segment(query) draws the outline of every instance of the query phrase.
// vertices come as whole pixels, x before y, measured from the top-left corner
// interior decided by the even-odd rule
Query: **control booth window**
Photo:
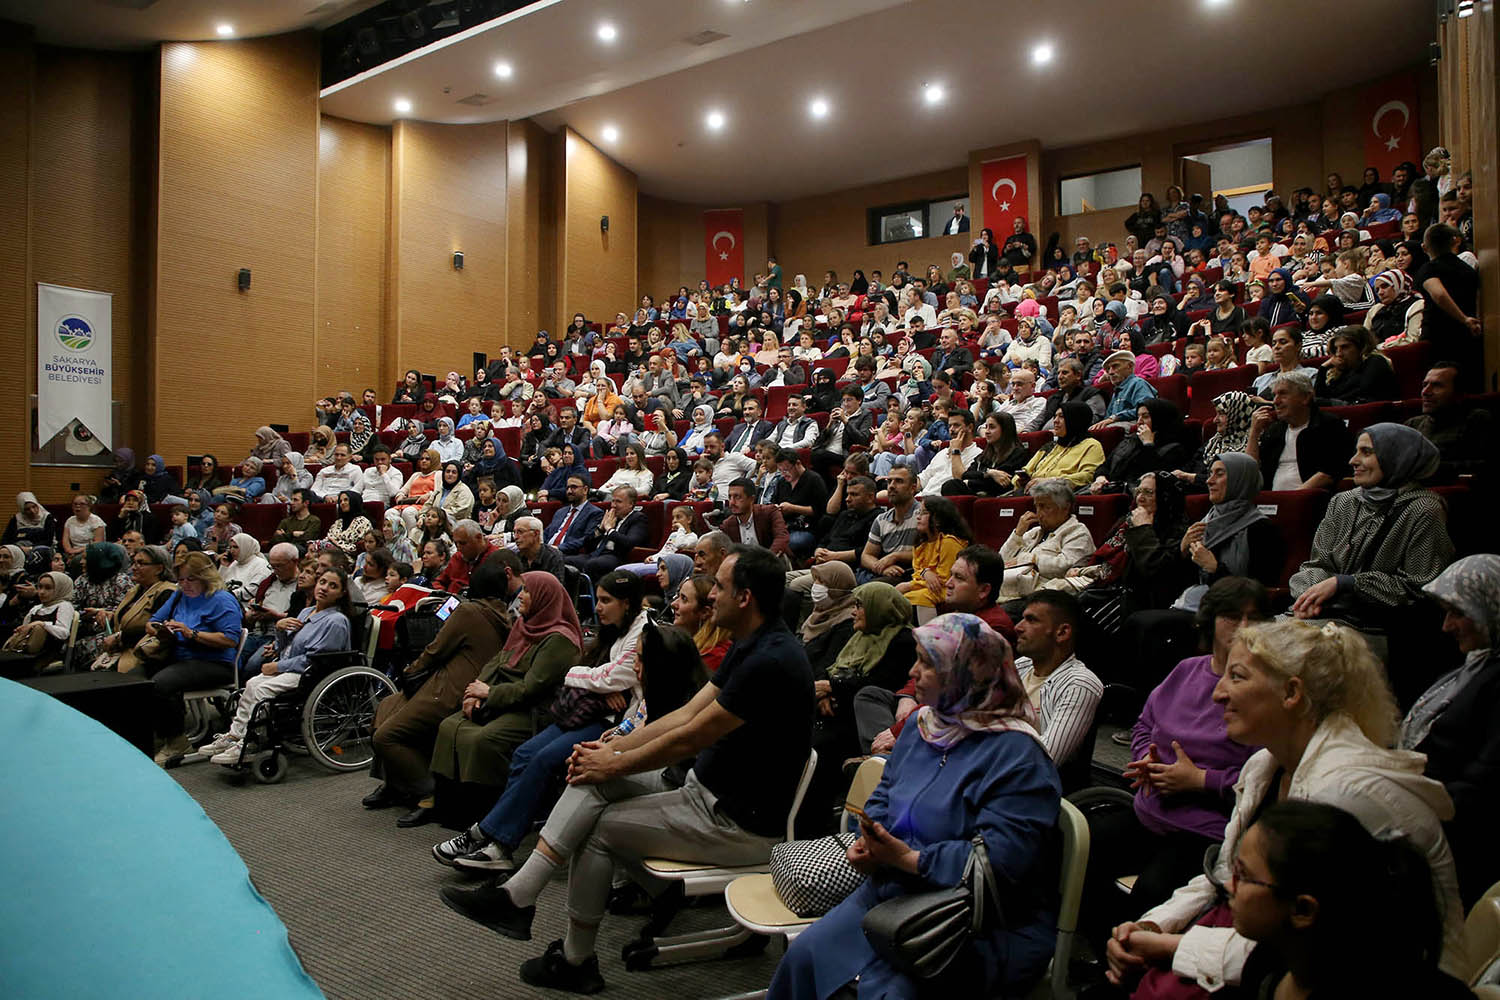
[[[868,240],[871,245],[893,243],[942,235],[950,228],[957,229],[958,225],[950,221],[956,216],[955,205],[963,208],[962,217],[966,219],[968,211],[968,198],[966,194],[956,194],[945,198],[883,206],[870,209],[868,213]]]
[[[1060,183],[1059,199],[1060,215],[1069,215],[1137,205],[1141,195],[1141,170],[1138,165],[1063,179]]]

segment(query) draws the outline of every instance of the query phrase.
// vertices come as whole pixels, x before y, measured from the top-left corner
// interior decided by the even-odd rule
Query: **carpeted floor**
[[[459,1000],[564,996],[524,985],[517,976],[518,965],[564,933],[564,881],[560,876],[541,896],[532,942],[514,942],[465,920],[440,903],[438,888],[467,878],[433,861],[429,847],[452,834],[435,825],[405,831],[394,827],[399,810],[367,811],[358,802],[375,785],[367,775],[332,775],[305,758],[294,757],[285,782],[269,786],[232,778],[223,768],[203,762],[170,771],[219,826],[245,861],[257,886],[281,917],[306,968],[331,1000]],[[620,959],[620,948],[636,935],[644,919],[607,916],[599,940],[600,966],[611,997],[709,999],[766,987],[782,948],[775,942],[760,956],[627,973]],[[730,924],[721,903],[686,909],[671,926],[673,934]]]

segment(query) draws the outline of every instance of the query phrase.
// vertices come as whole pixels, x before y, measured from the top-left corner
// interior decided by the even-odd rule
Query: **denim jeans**
[[[481,830],[494,840],[513,850],[529,832],[533,820],[552,804],[543,798],[564,766],[576,743],[598,739],[606,727],[601,723],[593,723],[580,729],[563,730],[553,723],[518,747],[512,756],[507,784],[499,800],[479,824]]]

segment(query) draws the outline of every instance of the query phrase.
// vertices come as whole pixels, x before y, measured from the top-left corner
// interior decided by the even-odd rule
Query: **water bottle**
[[[616,736],[618,737],[627,735],[635,729],[635,722],[633,718],[627,718],[616,727]]]

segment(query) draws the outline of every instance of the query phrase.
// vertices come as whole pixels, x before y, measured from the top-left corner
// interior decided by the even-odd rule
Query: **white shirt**
[[[371,465],[363,470],[361,478],[362,482],[361,491],[362,499],[366,501],[378,501],[388,505],[404,484],[399,471],[393,466],[387,466],[383,475],[377,466]]]
[[[1293,428],[1289,426],[1285,436],[1285,446],[1282,452],[1270,487],[1271,491],[1287,491],[1300,489],[1302,481],[1296,452],[1296,440],[1303,428]]]
[[[740,524],[740,542],[745,545],[758,546],[759,542],[754,525],[753,516],[747,518]]]
[[[1020,433],[1036,431],[1041,426],[1046,406],[1046,398],[1039,394],[1034,393],[1022,402],[1008,399],[1000,403],[997,409],[1012,416]]]
[[[313,490],[320,497],[328,497],[346,490],[363,490],[363,477],[361,468],[352,461],[345,464],[342,470],[333,465],[324,466],[319,472],[314,481]]]
[[[939,496],[945,483],[954,478],[952,471],[952,455],[950,449],[945,447],[942,451],[935,455],[919,477],[920,488],[919,496]],[[962,467],[967,468],[981,452],[981,447],[972,441],[960,454]]]
[[[935,309],[930,305],[925,303],[919,307],[908,307],[903,314],[903,323],[908,325],[912,316],[919,316],[923,317],[925,330],[930,331],[936,329],[938,325]]]
[[[738,478],[752,477],[756,469],[755,460],[741,453],[726,453],[714,463],[711,481],[718,487],[719,497],[726,497],[730,482]]]
[[[806,416],[795,422],[789,417],[785,418],[782,426],[771,434],[769,439],[780,447],[798,449],[806,447],[810,448],[818,433],[817,423],[811,418]],[[799,423],[803,428],[799,437],[798,431]]]

